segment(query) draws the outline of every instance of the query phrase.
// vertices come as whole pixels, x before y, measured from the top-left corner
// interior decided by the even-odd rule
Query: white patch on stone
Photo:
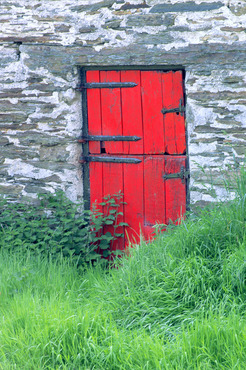
[[[21,175],[25,177],[36,179],[40,179],[53,175],[53,172],[49,170],[38,168],[24,162],[20,159],[14,159],[14,160],[6,158],[4,164],[9,166],[7,170],[9,175],[12,176],[17,175]]]
[[[19,139],[15,137],[11,136],[7,136],[7,137],[9,141],[9,143],[11,143],[18,146],[19,144]]]
[[[10,98],[8,99],[10,103],[16,105],[19,101],[19,99],[17,98]]]

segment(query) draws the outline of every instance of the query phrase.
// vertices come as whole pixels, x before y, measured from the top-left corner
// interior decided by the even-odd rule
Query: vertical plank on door
[[[103,200],[103,181],[102,183],[103,175],[103,164],[99,162],[91,162],[89,163],[90,185],[90,209],[94,214],[98,212],[103,213],[103,208],[100,204]],[[97,236],[99,236],[101,232],[102,233],[103,233],[103,229],[102,231],[97,232]],[[92,225],[92,230],[93,228],[93,223]],[[96,246],[96,242],[95,247],[97,250]]]
[[[175,131],[176,143],[176,153],[179,154],[184,154],[186,151],[186,147],[185,126],[185,118],[184,113],[182,116],[179,112],[178,116],[176,113],[175,120],[175,127],[176,133]],[[173,104],[177,106],[179,106],[181,100],[182,105],[184,106],[184,92],[182,71],[177,71],[173,73]]]
[[[143,154],[143,136],[142,117],[141,96],[140,75],[140,71],[121,71],[121,82],[135,82],[138,86],[131,88],[121,88],[122,108],[122,115],[123,135],[128,136],[137,136],[141,138],[141,140],[134,142],[129,141],[123,143],[124,154]]]
[[[179,218],[183,216],[186,210],[186,186],[185,181],[181,182],[183,181],[179,178],[174,179],[169,179],[165,180],[166,205],[166,221],[168,224],[171,219],[173,223],[179,219]],[[166,156],[165,163],[165,173],[168,174],[179,173],[181,170],[181,166],[185,166],[185,157],[170,156]]]
[[[95,89],[87,89],[87,103],[88,125],[88,135],[102,135],[101,124],[101,109],[100,88]],[[93,82],[99,82],[99,71],[86,71],[86,82],[90,83]],[[91,141],[93,142],[89,142],[89,153],[100,153],[100,142],[95,142]]]
[[[104,196],[116,194],[120,192],[124,194],[123,179],[123,163],[103,163],[103,194]],[[119,238],[114,242],[112,244],[112,250],[120,249],[123,250],[124,248],[124,238]],[[106,226],[105,229],[105,233],[108,232],[114,233],[114,226]],[[117,228],[116,233],[123,233],[123,226]],[[123,205],[119,206],[121,207],[115,208],[119,212],[123,212]],[[116,223],[123,222],[123,217],[119,216]],[[107,209],[108,208],[104,207],[104,214],[107,215]]]
[[[123,164],[124,172],[124,200],[126,203],[124,206],[124,222],[128,223],[129,227],[125,227],[125,241],[126,245],[132,244],[139,243],[140,239],[140,229],[143,230],[144,224],[144,206],[143,185],[143,156],[134,156],[135,158],[139,158],[142,162],[137,164]]]
[[[101,91],[102,118],[102,135],[122,135],[122,128],[121,105],[121,97],[120,88],[102,88]],[[120,71],[100,71],[100,82],[120,82]],[[110,154],[123,153],[123,146],[122,142],[106,141],[105,144],[106,153]]]
[[[144,218],[145,216],[144,225],[144,235],[147,240],[151,238],[151,234],[154,230],[153,227],[156,223],[165,224],[165,203],[164,184],[163,177],[165,170],[165,163],[164,156],[153,156],[149,155],[144,157]]]
[[[141,71],[141,80],[142,102],[143,119],[144,141],[144,154],[160,154],[165,152],[164,145],[164,136],[163,115],[160,110],[163,108],[161,86],[162,73],[154,71]]]
[[[185,118],[179,113],[165,113],[164,116],[165,144],[165,152],[169,154],[181,154],[185,153],[186,146],[185,137]],[[169,109],[178,108],[181,100],[183,106],[184,104],[183,82],[182,77],[182,72],[180,71],[174,72],[170,71],[162,74],[162,84],[163,106],[165,109]]]
[[[93,207],[97,209],[101,212],[102,212],[102,206],[98,205],[103,201],[103,163],[99,162],[90,162],[89,166],[90,180],[90,207],[93,211]]]

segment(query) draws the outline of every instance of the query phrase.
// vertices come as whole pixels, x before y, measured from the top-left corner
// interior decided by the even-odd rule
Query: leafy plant
[[[65,197],[64,193],[60,191],[53,195],[49,194],[39,196],[39,200],[37,204],[25,203],[12,203],[5,199],[0,197],[0,248],[20,250],[26,249],[40,253],[47,253],[53,257],[60,255],[73,259],[79,264],[88,263],[103,263],[101,256],[108,257],[113,253],[110,249],[111,244],[116,240],[123,237],[123,233],[117,233],[117,228],[121,225],[117,223],[118,217],[123,214],[117,210],[121,203],[122,194],[117,194],[114,196],[108,196],[103,204],[107,207],[106,212],[101,212],[94,207],[93,211],[83,210],[82,204],[75,204]],[[112,225],[112,231],[108,230],[104,232],[107,225]],[[114,251],[115,256],[119,251]]]
[[[104,197],[103,202],[99,203],[100,210],[97,208],[97,204],[94,204],[91,216],[93,236],[94,241],[98,247],[98,251],[103,257],[111,259],[115,256],[123,254],[122,248],[117,248],[118,241],[125,237],[122,229],[124,226],[128,226],[128,224],[120,220],[123,218],[123,212],[119,211],[120,207],[126,202],[123,202],[123,194],[120,192],[115,194],[106,196]]]

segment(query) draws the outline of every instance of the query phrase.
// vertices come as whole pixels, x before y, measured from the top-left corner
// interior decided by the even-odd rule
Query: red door
[[[89,164],[89,182],[90,204],[102,202],[104,196],[122,191],[124,198],[124,221],[130,226],[125,228],[125,240],[118,241],[117,248],[123,248],[130,238],[130,242],[139,241],[140,231],[146,239],[150,239],[155,223],[167,224],[170,220],[175,221],[185,212],[186,204],[186,151],[183,80],[181,71],[141,71],[137,70],[119,71],[97,71],[86,71],[85,86],[87,90],[87,102],[88,140],[86,157]]]

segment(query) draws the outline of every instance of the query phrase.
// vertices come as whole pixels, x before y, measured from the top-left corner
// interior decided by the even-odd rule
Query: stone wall
[[[0,193],[16,198],[35,197],[37,193],[63,189],[72,200],[79,199],[83,195],[81,166],[78,161],[82,146],[76,142],[82,131],[81,93],[75,89],[79,82],[79,67],[126,67],[139,66],[145,67],[181,68],[185,70],[185,80],[187,113],[186,118],[188,136],[189,162],[191,171],[190,194],[191,203],[208,201],[212,199],[203,189],[212,173],[218,196],[223,197],[223,190],[221,186],[220,170],[237,160],[241,161],[245,155],[246,107],[246,4],[244,0],[203,0],[165,0],[103,0],[40,0],[1,0],[0,8]],[[200,166],[206,171],[201,173]]]

